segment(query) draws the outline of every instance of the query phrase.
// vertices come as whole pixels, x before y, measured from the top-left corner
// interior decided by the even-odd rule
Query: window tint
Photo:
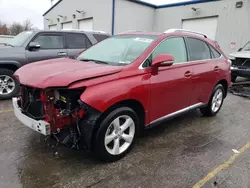
[[[220,53],[211,46],[210,47],[213,58],[218,58],[222,55]]]
[[[41,49],[62,49],[64,47],[63,42],[63,36],[59,34],[43,34],[41,35],[40,35],[32,41],[34,42],[38,42],[41,46]]]
[[[190,61],[202,60],[207,59],[211,59],[211,55],[210,50],[207,44],[201,40],[193,38],[187,38],[188,43],[189,47],[189,55]]]
[[[71,33],[66,33],[66,40],[67,48],[72,49],[76,49],[89,48],[87,47],[91,46],[91,44],[89,40],[85,34]]]
[[[177,38],[171,38],[167,39],[161,43],[160,44],[155,50],[152,54],[152,59],[153,59],[159,54],[170,54],[174,57],[174,61],[175,63],[186,62],[187,60],[186,48],[185,46],[184,39],[180,37],[175,37]]]
[[[98,34],[93,34],[94,38],[99,42],[107,38],[109,38],[109,36],[108,35]]]

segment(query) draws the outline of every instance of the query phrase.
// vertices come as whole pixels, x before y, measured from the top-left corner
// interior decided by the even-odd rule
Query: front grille
[[[23,86],[21,87],[21,92],[22,100],[21,107],[24,114],[34,119],[39,120],[43,119],[44,117],[44,111],[43,102],[40,101],[40,93],[41,91],[42,90],[25,86]]]
[[[236,58],[236,59],[232,61],[232,65],[237,66],[239,66],[243,68],[244,67],[246,68],[250,68],[250,59],[246,58]]]

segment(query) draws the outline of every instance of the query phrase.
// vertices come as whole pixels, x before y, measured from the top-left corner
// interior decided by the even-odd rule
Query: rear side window
[[[91,46],[91,44],[89,40],[85,34],[71,33],[66,33],[66,45],[68,49],[82,49],[87,48]]]
[[[33,40],[33,42],[37,42],[41,45],[41,49],[62,49],[64,48],[63,39],[63,35],[61,34],[42,34],[40,35]]]
[[[189,48],[189,60],[192,61],[203,60],[207,59],[211,59],[211,55],[210,50],[207,44],[203,41],[198,39],[192,38],[187,38],[187,40]]]
[[[214,58],[218,58],[222,55],[220,53],[211,46],[209,46],[211,50],[212,57]]]
[[[109,38],[109,36],[108,35],[98,34],[93,34],[94,38],[99,42],[105,39]]]

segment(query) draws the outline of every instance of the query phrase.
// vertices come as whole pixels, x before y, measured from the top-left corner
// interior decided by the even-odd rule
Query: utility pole
[[[55,0],[50,0],[51,2],[51,6],[53,6],[53,1]]]

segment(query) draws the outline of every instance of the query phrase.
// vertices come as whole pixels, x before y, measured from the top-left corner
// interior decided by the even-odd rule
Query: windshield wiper
[[[104,64],[108,64],[108,62],[98,60],[90,59],[80,59],[80,61],[92,61],[96,63]]]
[[[13,45],[6,43],[2,43],[6,46],[8,46],[15,47]]]

